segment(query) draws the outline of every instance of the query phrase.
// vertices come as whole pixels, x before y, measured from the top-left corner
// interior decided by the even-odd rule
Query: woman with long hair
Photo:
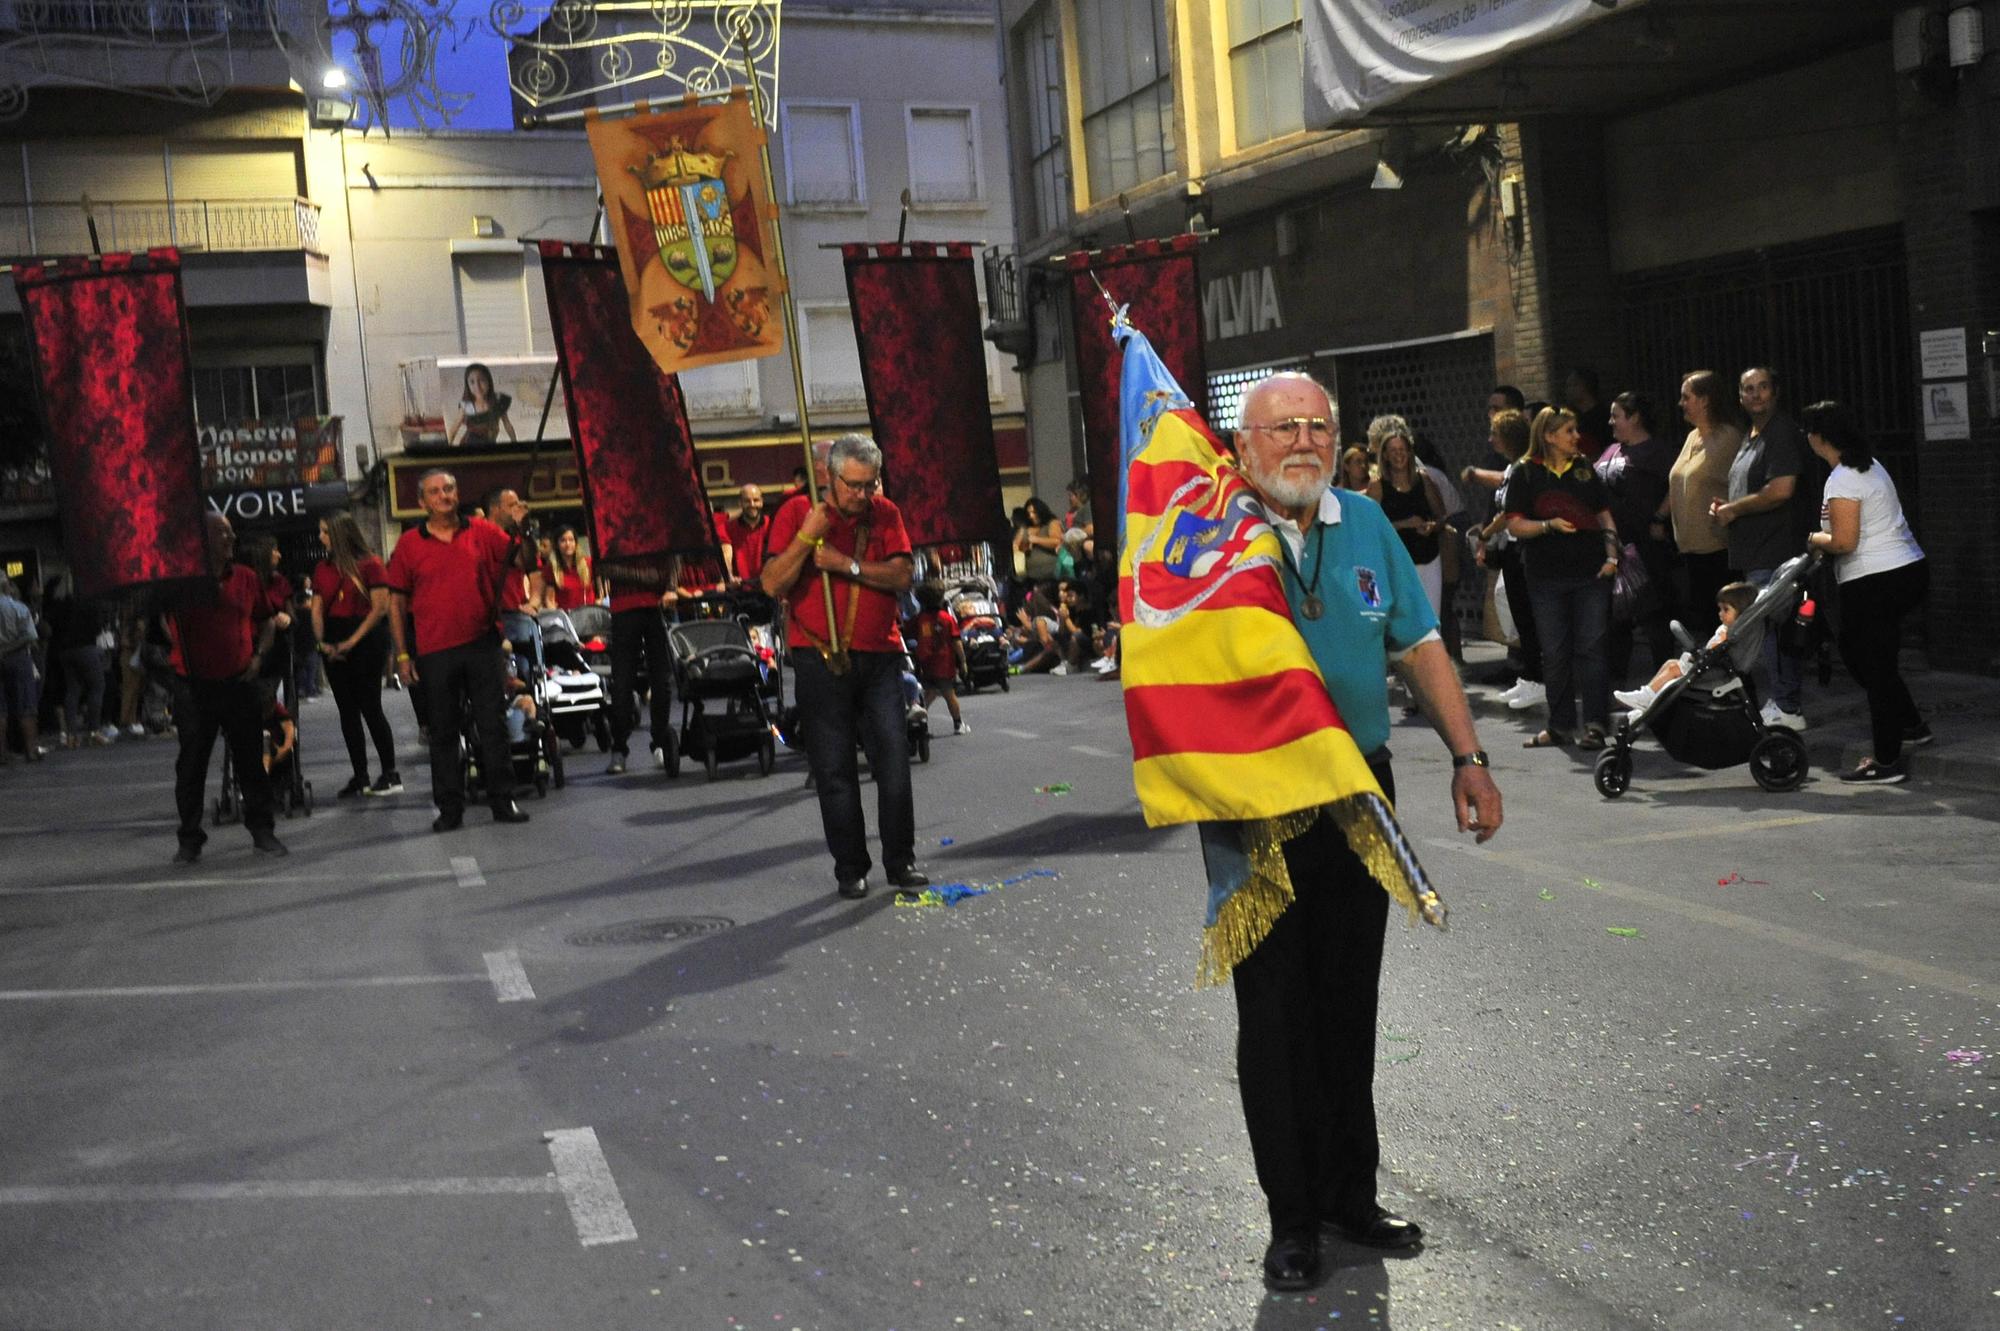
[[[1358,445],[1347,447],[1340,457],[1337,483],[1341,489],[1359,493],[1366,491],[1371,483],[1371,468],[1367,450]]]
[[[496,443],[502,430],[510,442],[517,437],[508,414],[511,406],[511,395],[497,392],[490,369],[482,362],[466,366],[458,417],[447,440],[448,445]]]
[[[1550,723],[1526,743],[1531,748],[1566,744],[1576,732],[1579,692],[1584,733],[1576,742],[1583,749],[1602,749],[1609,726],[1610,686],[1605,647],[1610,615],[1612,582],[1619,565],[1617,535],[1604,484],[1582,455],[1576,416],[1565,408],[1544,408],[1531,426],[1528,459],[1507,482],[1507,530],[1522,545],[1529,592],[1543,653]]]
[[[282,570],[283,555],[274,536],[260,532],[247,537],[239,548],[239,559],[256,574],[275,630],[272,647],[263,660],[259,676],[275,695],[282,690],[284,681],[290,678],[293,586]]]
[[[1058,574],[1058,555],[1063,543],[1063,529],[1060,519],[1040,497],[1032,497],[1025,504],[1026,525],[1017,529],[1016,548],[1024,553],[1025,561],[1024,577],[1029,584],[1038,587],[1044,583],[1054,583]]]
[[[1895,484],[1876,458],[1852,411],[1835,402],[1819,402],[1807,408],[1800,419],[1810,448],[1830,469],[1822,501],[1820,530],[1808,535],[1808,546],[1832,558],[1838,589],[1838,647],[1849,672],[1866,693],[1872,733],[1872,755],[1839,779],[1850,784],[1897,784],[1907,779],[1901,750],[1930,743],[1934,737],[1915,705],[1899,668],[1902,620],[1927,596],[1929,578],[1926,558],[1908,525]]]
[[[382,708],[381,690],[390,644],[387,622],[391,602],[384,564],[373,553],[353,516],[340,512],[319,522],[319,538],[326,555],[315,567],[311,581],[315,592],[311,605],[314,634],[336,704],[353,775],[338,796],[387,795],[402,791],[392,732]],[[369,781],[364,729],[375,745],[382,773],[372,786]]]
[[[1436,484],[1417,460],[1415,450],[1406,429],[1386,431],[1379,443],[1380,475],[1365,492],[1383,508],[1415,565],[1434,615],[1442,616],[1442,567],[1440,534],[1446,515],[1444,502]]]
[[[549,593],[556,608],[566,611],[573,610],[590,603],[596,599],[596,586],[589,557],[580,551],[577,531],[566,524],[558,529],[547,571]]]
[[[1628,668],[1636,630],[1644,635],[1647,648],[1646,665],[1679,656],[1669,625],[1674,613],[1670,590],[1675,551],[1651,520],[1667,497],[1674,450],[1668,441],[1654,437],[1656,408],[1644,394],[1622,391],[1610,402],[1609,419],[1613,443],[1598,456],[1594,469],[1605,483],[1621,545],[1635,548],[1646,575],[1646,586],[1623,620],[1615,616],[1609,636],[1609,663],[1613,681],[1622,681]]]
[[[1669,473],[1669,491],[1655,517],[1671,520],[1671,537],[1681,556],[1687,583],[1686,597],[1682,602],[1690,629],[1698,639],[1705,639],[1716,626],[1716,592],[1731,579],[1728,563],[1726,528],[1711,516],[1711,502],[1726,500],[1730,467],[1744,440],[1740,405],[1730,385],[1712,370],[1695,370],[1684,377],[1678,402],[1691,428]]]

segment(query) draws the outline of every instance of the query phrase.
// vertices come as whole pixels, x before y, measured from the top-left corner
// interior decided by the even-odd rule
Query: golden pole
[[[807,475],[807,492],[810,502],[819,503],[812,435],[797,326],[797,311],[790,283],[761,89],[747,43],[740,32],[737,40],[742,51],[752,111],[759,131],[760,160],[770,211],[770,223],[778,273],[783,292],[782,309],[795,396],[795,402]],[[843,675],[849,667],[848,648],[841,642],[830,573],[819,569],[828,626],[826,660],[830,673]],[[857,549],[853,557],[860,560],[866,553]],[[859,596],[861,589],[857,586],[850,594]]]

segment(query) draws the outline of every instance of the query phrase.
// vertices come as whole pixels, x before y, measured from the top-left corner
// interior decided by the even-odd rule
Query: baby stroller
[[[1629,789],[1633,763],[1632,747],[1641,726],[1651,730],[1671,757],[1684,764],[1712,771],[1746,762],[1754,780],[1765,791],[1784,792],[1799,788],[1808,773],[1808,754],[1803,740],[1788,728],[1763,726],[1751,671],[1760,654],[1764,636],[1789,622],[1799,607],[1806,583],[1822,558],[1811,552],[1787,561],[1736,620],[1725,642],[1713,648],[1698,644],[1678,621],[1672,630],[1692,657],[1689,668],[1677,679],[1668,682],[1641,715],[1622,718],[1596,765],[1593,778],[1600,795],[1616,799]]]
[[[947,591],[945,603],[958,623],[965,655],[965,668],[960,682],[967,693],[976,692],[981,685],[997,683],[1004,693],[1009,690],[1008,650],[1004,635],[1004,621],[998,590],[992,580],[981,575],[958,579]]]
[[[610,641],[612,634],[612,617],[609,608],[596,604],[588,604],[567,612],[578,640],[583,659],[608,687],[611,671]]]
[[[285,818],[311,815],[314,801],[312,783],[303,776],[298,727],[294,721],[292,745],[288,753],[272,762],[268,775],[274,811]],[[242,793],[240,781],[234,769],[228,744],[221,743],[222,759],[219,791],[211,806],[212,825],[240,821],[242,815]],[[281,722],[291,721],[291,715],[281,702],[273,700],[274,712],[263,727],[263,752],[268,758],[276,753],[279,741],[275,732]]]
[[[549,721],[558,694],[546,666],[543,640],[536,618],[512,611],[500,617],[502,632],[511,647],[510,673],[527,685],[527,696],[534,700],[537,715],[517,739],[513,734],[512,695],[508,696],[510,736],[509,746],[513,788],[532,787],[538,798],[545,797],[550,786],[561,790],[566,783],[562,741]],[[476,731],[469,716],[461,742],[461,757],[468,793],[483,785]]]
[[[552,702],[542,717],[572,748],[581,748],[587,735],[595,737],[600,752],[609,751],[611,740],[608,695],[604,679],[593,669],[583,647],[584,642],[568,612],[558,609],[541,611],[537,617],[542,647],[541,660],[552,688]]]
[[[729,598],[705,597],[683,605],[683,613],[722,609],[721,617],[684,619],[668,626],[668,640],[682,712],[678,749],[670,741],[665,749],[668,776],[678,776],[681,756],[701,758],[709,778],[713,779],[721,762],[754,755],[761,775],[769,775],[775,766],[776,744],[771,725],[772,709],[766,706],[767,674],[743,615],[728,612]]]

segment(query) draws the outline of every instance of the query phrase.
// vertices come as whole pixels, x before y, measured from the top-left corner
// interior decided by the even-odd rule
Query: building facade
[[[1640,389],[1663,407],[1662,433],[1682,434],[1672,408],[1686,370],[1776,366],[1791,409],[1831,396],[1861,410],[1932,557],[1935,580],[1923,636],[1936,663],[1993,669],[2000,580],[1976,554],[1992,542],[2000,400],[2000,68],[1963,42],[1968,10],[2000,34],[2000,5],[1863,3],[1800,6],[1768,0],[1611,6],[1585,26],[1461,71],[1448,71],[1332,130],[1304,128],[1305,29],[1298,6],[1249,0],[1003,0],[1001,14],[1021,247],[1010,268],[1021,309],[1005,343],[1021,364],[1038,469],[1082,461],[1063,283],[1048,279],[1050,255],[1184,230],[1213,232],[1200,251],[1201,308],[1215,424],[1229,426],[1240,386],[1269,368],[1307,368],[1335,389],[1350,440],[1379,412],[1400,411],[1456,466],[1483,452],[1486,389],[1501,382],[1558,402],[1570,368],[1594,368],[1606,393]]]

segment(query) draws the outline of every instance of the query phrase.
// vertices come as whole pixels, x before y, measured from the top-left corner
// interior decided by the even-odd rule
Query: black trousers
[[[1499,556],[1499,567],[1503,577],[1503,589],[1520,643],[1520,678],[1536,683],[1544,682],[1544,665],[1541,642],[1528,590],[1528,577],[1519,541],[1510,541]]]
[[[1899,668],[1902,618],[1926,598],[1929,580],[1927,560],[1919,560],[1901,567],[1839,583],[1840,619],[1838,646],[1845,666],[1867,694],[1875,761],[1886,765],[1900,760],[1904,732],[1923,723]]]
[[[1232,973],[1239,1020],[1237,1063],[1240,1091],[1258,1179],[1266,1196],[1274,1232],[1315,1227],[1322,1219],[1364,1219],[1374,1204],[1380,1152],[1372,1087],[1376,1056],[1378,991],[1389,897],[1364,870],[1336,825],[1324,816],[1284,850],[1296,897],[1265,939]],[[1393,779],[1386,760],[1374,767],[1388,799],[1394,800]]]
[[[488,774],[488,802],[498,808],[512,799],[512,766],[505,723],[504,672],[498,633],[488,633],[470,643],[417,657],[416,664],[429,723],[433,801],[442,814],[459,814],[466,806],[460,755],[460,739],[468,712],[478,735],[483,770]]]
[[[629,738],[636,724],[635,687],[642,664],[649,680],[649,721],[651,745],[661,749],[671,728],[672,674],[665,621],[656,607],[614,613],[612,620],[611,658],[612,668],[610,693],[612,748],[622,755],[629,754]]]
[[[839,881],[864,878],[871,866],[861,805],[857,745],[866,751],[878,791],[878,824],[885,866],[891,872],[914,865],[914,815],[905,708],[900,685],[901,656],[884,652],[851,652],[848,672],[835,676],[819,652],[799,648],[790,653],[801,732],[816,785],[825,835]]]
[[[1706,641],[1719,623],[1715,594],[1731,580],[1727,550],[1708,553],[1684,554],[1682,560],[1687,586],[1687,598],[1681,607],[1683,624],[1698,641]]]
[[[179,823],[178,838],[183,846],[201,847],[207,839],[202,826],[208,768],[218,734],[224,738],[240,793],[244,828],[252,832],[272,830],[274,823],[270,785],[263,764],[262,702],[267,695],[261,682],[235,679],[216,681],[175,677],[174,719],[178,737],[175,795]]]
[[[392,731],[385,715],[381,697],[384,665],[390,648],[389,633],[380,622],[345,658],[325,662],[326,678],[337,706],[341,731],[354,777],[367,780],[367,739],[372,738],[384,774],[398,769]],[[328,640],[335,644],[345,641],[359,621],[328,620]]]

